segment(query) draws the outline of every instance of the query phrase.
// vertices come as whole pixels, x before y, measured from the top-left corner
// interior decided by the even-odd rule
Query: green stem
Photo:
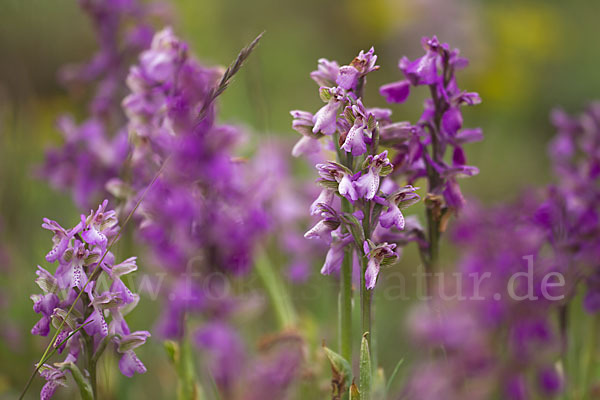
[[[288,292],[284,287],[283,283],[279,277],[278,273],[267,256],[265,251],[259,251],[255,263],[255,269],[259,278],[263,284],[268,294],[277,316],[281,330],[295,326],[297,321],[297,316]]]
[[[372,311],[372,292],[364,287],[361,290],[361,301],[362,329],[363,335],[368,332],[367,342],[371,343],[372,321],[371,317]],[[362,268],[366,270],[366,267]]]
[[[568,393],[569,389],[568,387],[573,383],[569,381],[569,375],[567,375],[570,366],[568,362],[569,338],[568,332],[569,324],[569,314],[568,303],[560,306],[558,310],[558,314],[559,326],[561,342],[561,356],[559,362],[560,363],[564,378],[563,382],[565,382],[564,387],[563,394]]]
[[[89,380],[92,391],[92,395],[94,400],[98,398],[97,393],[97,372],[96,374],[97,357],[95,357],[94,346],[94,341],[93,337],[89,335],[84,331],[82,331],[81,334],[84,343],[85,351],[86,369],[89,375]],[[84,307],[84,318],[86,319],[92,314],[93,310],[91,307]],[[88,294],[84,294],[82,300],[84,304],[90,304],[90,298]]]
[[[368,332],[367,340],[370,349],[372,349],[372,339],[375,335],[372,324],[372,290],[366,289],[365,275],[368,264],[367,256],[362,256],[361,281],[361,313],[362,335]],[[371,202],[366,202],[364,209],[363,227],[365,238],[370,238],[371,234],[370,220],[371,218]],[[370,354],[375,354],[372,350]]]
[[[86,346],[87,360],[87,366],[86,368],[89,374],[90,383],[92,390],[93,398],[96,399],[98,398],[97,393],[97,373],[96,369],[97,363],[96,359],[94,357],[94,347],[93,338],[84,333]]]
[[[179,346],[180,351],[176,366],[176,371],[178,375],[178,387],[177,398],[180,400],[202,398],[202,392],[201,388],[196,381],[196,366],[194,360],[194,354],[189,340],[187,337],[183,337],[180,341]],[[217,399],[219,394],[218,390],[216,390]]]
[[[597,351],[598,343],[597,339],[598,333],[598,329],[600,329],[600,316],[594,316],[592,320],[589,324],[587,341],[584,353],[584,366],[583,371],[584,373],[583,398],[592,400],[592,385],[594,377],[594,369],[597,364]]]
[[[353,246],[349,245],[344,250],[344,257],[342,262],[338,310],[339,312],[339,324],[338,328],[340,341],[340,351],[342,356],[352,365],[353,360],[352,331],[352,275],[353,253]],[[346,167],[353,171],[354,165],[354,158],[352,154],[343,152],[339,146],[338,137],[337,132],[335,139],[338,152],[338,161],[342,162]],[[342,198],[341,205],[343,213],[352,213],[354,208],[347,199]]]
[[[340,307],[339,330],[341,354],[352,366],[352,267],[353,247],[348,245],[344,251],[344,257],[341,270]]]
[[[427,211],[428,241],[427,255],[425,265],[427,295],[431,295],[433,288],[432,289],[434,276],[432,275],[438,270],[439,246],[440,233],[439,228],[439,221],[434,214],[434,210],[428,207]]]

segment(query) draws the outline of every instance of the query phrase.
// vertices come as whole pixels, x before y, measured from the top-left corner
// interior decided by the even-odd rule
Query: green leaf
[[[324,346],[323,348],[330,362],[332,369],[334,373],[334,378],[339,377],[342,385],[340,386],[344,386],[346,382],[350,382],[352,378],[352,372],[351,367],[348,361],[339,354]]]
[[[359,381],[360,397],[361,400],[371,400],[372,371],[370,353],[367,337],[369,333],[365,332],[362,338],[360,352],[360,377]]]
[[[287,329],[296,326],[298,318],[289,291],[281,278],[280,273],[267,254],[265,250],[258,250],[255,259],[255,271],[261,283],[265,288],[280,324],[280,329]],[[330,222],[324,222],[327,224]]]
[[[67,362],[63,363],[55,363],[56,366],[60,368],[67,369],[70,371],[79,389],[82,400],[94,400],[92,388],[90,383],[84,376],[78,367],[72,362]]]
[[[175,366],[178,362],[179,358],[179,345],[174,341],[170,340],[166,340],[163,344],[169,358],[169,361]]]
[[[182,345],[174,341],[169,340],[164,342],[164,346],[170,361],[174,366],[178,377],[177,400],[200,400],[205,398],[202,388],[196,381],[195,376],[195,368],[192,356],[192,351],[188,342],[183,339]]]
[[[386,394],[388,393],[395,378],[398,373],[398,372],[404,361],[403,357],[402,359],[399,360],[394,369],[386,385]]]

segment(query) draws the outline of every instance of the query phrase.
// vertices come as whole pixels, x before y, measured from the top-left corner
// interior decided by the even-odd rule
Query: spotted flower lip
[[[138,331],[131,333],[127,333],[120,336],[115,336],[113,340],[116,346],[117,352],[121,354],[121,358],[119,362],[119,367],[122,374],[128,377],[132,377],[136,373],[142,374],[146,372],[147,368],[137,356],[133,350],[138,347],[144,344],[151,335],[149,331]]]
[[[40,374],[46,379],[46,383],[42,388],[40,395],[40,400],[47,400],[51,399],[54,394],[59,386],[66,386],[67,379],[64,371],[58,368],[53,367],[45,363],[40,369]]]
[[[142,374],[148,371],[145,366],[133,351],[128,351],[123,354],[119,362],[119,369],[123,375],[130,378],[134,376],[135,373]]]
[[[390,228],[394,226],[400,230],[404,229],[405,223],[404,217],[397,205],[393,203],[388,203],[388,209],[380,215],[379,222],[382,227],[386,228]]]
[[[398,230],[403,230],[405,226],[405,220],[401,210],[420,201],[420,196],[415,191],[417,190],[413,187],[408,185],[387,196],[386,200],[387,210],[380,215],[379,223],[384,228],[390,228],[394,225]]]
[[[346,137],[344,144],[342,145],[342,149],[350,153],[354,156],[358,156],[364,154],[367,150],[367,146],[365,142],[365,137],[366,133],[365,130],[366,126],[357,119],[354,124],[351,128]]]
[[[394,250],[396,248],[396,244],[389,244],[386,242],[376,245],[365,240],[363,250],[368,260],[368,265],[365,274],[365,282],[366,288],[371,290],[374,289],[381,266],[384,265],[392,264],[396,261],[398,257]]]
[[[363,105],[360,99],[354,104],[345,108],[345,116],[353,123],[347,134],[343,144],[341,146],[342,149],[350,153],[354,156],[358,156],[367,152],[367,143],[371,143],[374,129],[376,129],[376,124],[374,115],[368,112]]]
[[[320,109],[313,117],[313,125],[312,133],[318,133],[320,132],[326,135],[331,135],[335,133],[337,129],[337,125],[336,123],[338,111],[340,107],[346,100],[345,94],[342,89],[338,87],[332,88],[321,88],[321,93],[324,100],[327,100],[327,104]]]
[[[375,156],[369,155],[364,161],[363,166],[367,170],[356,180],[355,185],[359,197],[363,197],[368,200],[373,200],[379,190],[380,180],[380,175],[386,175],[390,173],[393,168],[387,157],[387,150]]]

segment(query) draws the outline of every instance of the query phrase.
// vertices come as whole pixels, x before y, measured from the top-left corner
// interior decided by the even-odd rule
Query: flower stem
[[[339,324],[338,329],[339,333],[340,351],[341,355],[352,365],[353,360],[352,329],[352,278],[353,250],[353,246],[347,246],[344,250],[344,256],[341,269],[339,300]],[[353,171],[354,163],[354,158],[351,153],[344,153],[339,146],[339,134],[336,133],[334,138],[336,146],[338,150],[338,161],[342,162],[346,167]],[[348,213],[352,213],[354,208],[347,199],[342,198],[341,203],[342,211]]]
[[[439,229],[439,221],[434,214],[434,210],[428,207],[427,212],[428,239],[427,257],[425,262],[426,282],[426,292],[428,296],[432,294],[433,275],[437,270],[438,265],[440,232]]]
[[[367,339],[371,355],[374,356],[374,350],[372,344],[373,339],[375,335],[372,324],[372,290],[366,289],[365,274],[367,269],[368,263],[366,255],[362,257],[361,280],[361,311],[362,335],[368,332]],[[371,238],[371,203],[367,201],[364,208],[363,229],[365,238]]]
[[[341,355],[352,365],[352,312],[352,281],[353,247],[348,245],[344,250],[344,258],[342,262],[339,299],[339,326],[340,348]],[[348,200],[342,198],[342,211],[351,213],[352,207]]]
[[[264,286],[268,294],[277,316],[279,324],[281,329],[287,329],[293,327],[297,324],[297,315],[291,300],[289,294],[279,276],[272,263],[264,250],[259,250],[256,258],[255,265],[255,269],[259,278]]]
[[[342,263],[341,274],[340,301],[339,307],[340,307],[339,329],[341,354],[352,366],[352,264],[353,250],[352,246],[347,246],[344,252],[344,258]]]
[[[92,390],[93,398],[96,399],[98,398],[97,393],[97,371],[96,373],[97,360],[94,356],[94,347],[93,338],[83,332],[83,336],[85,344],[87,362],[86,368],[89,375],[89,379]]]
[[[597,337],[600,326],[600,316],[594,316],[589,324],[587,341],[585,349],[583,361],[584,365],[583,370],[583,377],[584,381],[583,390],[584,390],[583,399],[590,399],[594,398],[592,392],[592,385],[594,378],[594,370],[597,365],[597,350],[598,344]]]

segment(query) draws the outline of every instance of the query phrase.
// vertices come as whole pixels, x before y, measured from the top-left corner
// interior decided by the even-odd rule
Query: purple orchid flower
[[[326,256],[325,262],[320,272],[324,275],[328,275],[339,272],[344,256],[344,248],[355,240],[350,233],[342,234],[339,228],[337,230],[332,232],[332,242],[329,250]]]
[[[355,105],[346,107],[346,114],[353,118],[353,124],[347,134],[344,142],[341,147],[345,151],[350,153],[354,156],[358,156],[364,154],[367,150],[367,140],[370,144],[373,135],[373,131],[375,128],[375,117],[365,109],[360,99],[359,99]]]
[[[368,200],[372,200],[379,190],[380,176],[384,176],[390,173],[393,167],[388,158],[387,157],[387,150],[377,155],[369,155],[363,164],[367,169],[366,173],[363,173],[356,181],[355,185],[358,195]]]
[[[311,72],[310,76],[319,86],[330,87],[334,85],[337,79],[339,71],[339,67],[338,63],[334,61],[330,61],[324,58],[318,59],[318,70]]]
[[[330,206],[325,204],[320,203],[319,206],[321,217],[322,219],[314,226],[304,234],[304,238],[310,239],[317,238],[325,241],[329,243],[331,239],[331,233],[339,227],[341,223],[338,213]]]
[[[392,103],[401,103],[405,102],[408,97],[410,93],[410,81],[406,80],[402,80],[397,82],[391,83],[381,86],[379,91],[381,95],[385,98],[387,102]]]
[[[396,244],[392,244],[384,243],[377,245],[365,241],[363,250],[368,260],[368,265],[365,274],[365,282],[366,288],[371,290],[374,289],[381,266],[393,264],[397,261],[398,256],[394,250],[396,248]]]
[[[405,220],[401,210],[420,201],[420,196],[415,191],[417,189],[409,185],[392,194],[387,196],[386,202],[388,209],[380,214],[379,221],[380,225],[385,228],[390,228],[394,226],[400,230],[404,229],[405,224]]]
[[[320,132],[326,135],[331,135],[335,133],[337,129],[337,125],[336,123],[339,107],[344,104],[346,100],[345,95],[342,89],[338,87],[328,88],[325,87],[321,89],[322,98],[327,101],[327,104],[320,109],[313,117],[313,127],[312,132],[316,134]]]

